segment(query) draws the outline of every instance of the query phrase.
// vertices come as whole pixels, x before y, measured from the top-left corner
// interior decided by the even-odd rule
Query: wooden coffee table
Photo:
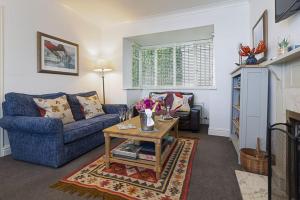
[[[126,124],[134,124],[137,128],[135,129],[121,130],[115,125],[111,127],[107,128],[103,130],[105,138],[105,156],[106,168],[109,168],[111,162],[119,163],[133,166],[146,168],[154,170],[156,173],[156,178],[160,180],[160,176],[164,162],[166,161],[174,146],[178,137],[178,117],[171,120],[162,122],[156,119],[155,126],[156,131],[150,133],[141,131],[140,127],[140,120],[139,116],[134,118],[133,118],[124,122]],[[115,157],[111,156],[111,138],[113,137],[141,141],[147,141],[155,143],[155,155],[156,159],[154,163],[154,161],[150,161],[139,159],[134,160],[130,159]],[[162,157],[161,146],[163,137],[169,133],[173,133],[175,138],[174,142],[171,144],[171,148],[169,148],[164,152]]]

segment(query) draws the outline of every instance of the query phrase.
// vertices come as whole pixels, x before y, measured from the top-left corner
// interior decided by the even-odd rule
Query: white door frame
[[[4,35],[3,37],[4,33],[4,10],[3,6],[0,6],[0,103],[2,103],[4,99],[4,60]],[[2,155],[3,157],[5,153],[4,148],[4,133],[3,129],[0,128],[0,158]],[[0,106],[0,117],[2,117],[2,106]]]

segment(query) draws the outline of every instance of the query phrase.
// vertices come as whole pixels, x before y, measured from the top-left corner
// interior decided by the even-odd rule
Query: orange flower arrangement
[[[265,44],[264,41],[260,41],[256,48],[251,49],[249,46],[245,46],[241,45],[239,52],[239,55],[242,56],[246,56],[255,55],[265,52],[267,49]]]

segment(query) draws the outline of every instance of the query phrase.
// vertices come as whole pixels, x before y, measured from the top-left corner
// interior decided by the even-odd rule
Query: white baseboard
[[[2,148],[1,151],[1,155],[3,156],[10,155],[11,154],[11,150],[10,146],[6,146]]]
[[[230,133],[229,129],[219,129],[209,128],[208,131],[208,135],[219,136],[226,137],[230,137]]]

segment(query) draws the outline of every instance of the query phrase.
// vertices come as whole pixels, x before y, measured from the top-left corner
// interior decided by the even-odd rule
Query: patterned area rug
[[[193,160],[198,140],[180,138],[178,141],[165,164],[160,180],[157,180],[155,176],[155,172],[152,170],[115,163],[112,163],[110,168],[106,170],[103,156],[85,166],[59,181],[59,182],[50,187],[72,194],[76,193],[81,196],[92,197],[101,197],[107,200],[117,199],[136,200],[142,199],[145,200],[180,200],[178,199],[186,200],[188,192]]]
[[[242,194],[243,200],[267,200],[268,198],[268,191],[267,187],[268,183],[267,176],[260,175],[242,171],[235,170],[240,189]]]

